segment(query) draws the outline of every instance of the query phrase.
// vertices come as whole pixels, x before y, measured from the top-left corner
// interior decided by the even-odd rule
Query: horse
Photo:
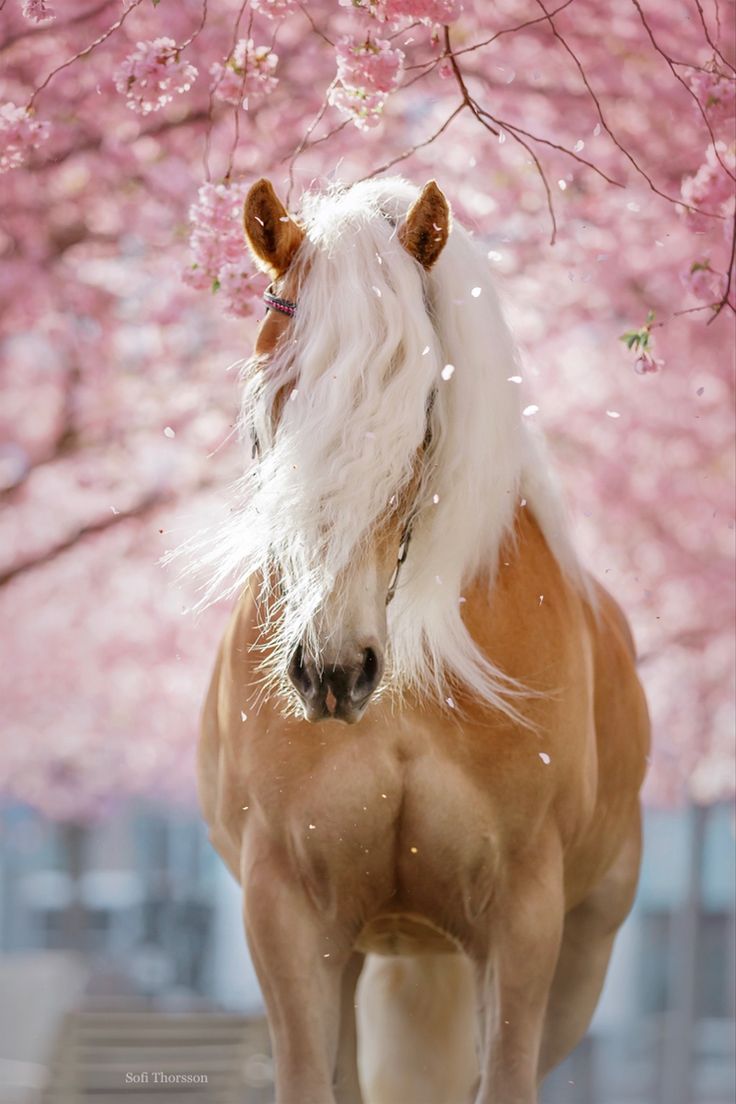
[[[198,761],[200,799],[212,843],[243,888],[244,926],[271,1030],[278,1104],[534,1104],[542,1078],[581,1041],[598,1001],[616,933],[633,904],[640,862],[640,789],[647,763],[650,727],[631,634],[619,606],[579,563],[543,443],[520,410],[519,362],[480,243],[452,217],[448,200],[433,180],[420,190],[396,177],[306,195],[299,218],[290,215],[265,178],[252,185],[244,203],[245,236],[255,261],[270,279],[253,355],[244,365],[242,433],[250,453],[226,522],[201,555],[213,587],[236,598],[204,707]]]

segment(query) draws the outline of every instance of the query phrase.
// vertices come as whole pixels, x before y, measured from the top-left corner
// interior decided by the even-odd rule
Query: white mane
[[[269,662],[282,673],[294,646],[310,628],[319,607],[410,480],[426,428],[431,393],[436,392],[431,411],[432,440],[418,493],[410,504],[419,510],[395,597],[388,609],[387,678],[389,689],[416,689],[445,699],[453,682],[463,683],[489,703],[510,713],[520,688],[484,659],[462,624],[462,589],[483,571],[493,580],[502,541],[510,532],[520,498],[526,497],[562,566],[576,577],[577,567],[545,465],[520,412],[519,387],[507,378],[518,374],[516,354],[494,290],[484,252],[457,222],[436,265],[426,276],[397,240],[397,227],[418,192],[413,186],[393,177],[305,198],[303,213],[307,236],[298,256],[305,272],[289,345],[277,349],[264,374],[253,361],[247,365],[242,425],[249,449],[253,430],[261,446],[261,460],[246,471],[238,490],[237,512],[203,558],[212,579],[210,594],[238,591],[256,571],[269,580],[281,576],[285,598],[269,627]],[[279,393],[288,395],[275,430],[272,409]],[[441,375],[446,365],[455,366],[448,380]]]

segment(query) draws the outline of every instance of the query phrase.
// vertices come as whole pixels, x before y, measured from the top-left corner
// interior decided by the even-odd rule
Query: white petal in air
[[[522,414],[523,416],[528,417],[533,415],[537,413],[539,409],[538,405],[532,404],[523,409]]]
[[[442,370],[441,375],[443,380],[448,381],[451,379],[454,373],[455,369],[454,365],[450,364],[446,364]]]

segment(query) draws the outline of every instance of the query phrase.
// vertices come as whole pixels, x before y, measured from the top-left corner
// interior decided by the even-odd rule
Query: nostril
[[[352,691],[352,696],[357,699],[364,697],[374,690],[380,676],[380,665],[378,657],[373,648],[369,647],[364,650],[361,669]]]
[[[289,677],[295,687],[302,695],[307,696],[313,691],[313,682],[304,660],[304,653],[301,643],[295,650],[289,665],[288,672]]]

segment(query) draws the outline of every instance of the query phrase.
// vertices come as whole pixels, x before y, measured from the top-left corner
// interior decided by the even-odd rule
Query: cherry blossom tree
[[[655,721],[656,745],[649,789],[652,799],[712,801],[732,791],[733,548],[731,344],[734,313],[734,93],[733,0],[432,0],[56,0],[0,0],[0,371],[4,396],[0,411],[0,603],[10,645],[0,678],[8,738],[0,763],[0,786],[60,819],[94,814],[127,793],[188,794],[197,715],[225,610],[189,615],[195,594],[162,573],[159,556],[225,510],[223,490],[244,461],[233,433],[239,386],[228,366],[248,352],[264,284],[244,250],[240,220],[243,193],[255,177],[268,174],[296,212],[304,189],[390,171],[439,180],[459,216],[485,244],[524,356],[520,378],[567,484],[578,539],[593,569],[621,599],[634,623]]]

